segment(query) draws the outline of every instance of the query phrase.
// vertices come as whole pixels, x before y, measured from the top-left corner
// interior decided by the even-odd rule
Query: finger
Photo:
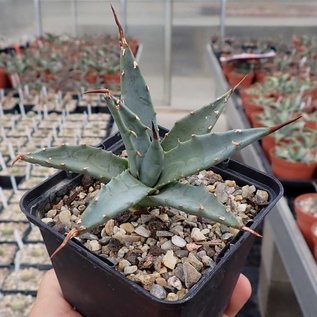
[[[41,317],[45,315],[45,317],[55,317],[59,316],[72,317],[83,317],[72,308],[72,307],[63,297],[61,289],[59,284],[54,270],[53,269],[46,272],[40,284],[38,291],[36,300],[33,306],[29,317]]]
[[[252,290],[250,282],[247,277],[242,274],[240,274],[237,283],[235,287],[229,304],[225,312],[224,313],[224,317],[234,317],[238,313],[248,300],[251,296]]]

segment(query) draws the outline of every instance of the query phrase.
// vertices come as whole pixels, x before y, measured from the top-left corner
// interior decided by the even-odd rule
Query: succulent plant
[[[223,110],[226,103],[234,90],[229,91],[215,101],[191,113],[175,123],[174,127],[160,141],[156,115],[152,104],[149,88],[146,84],[127,42],[115,12],[112,7],[115,20],[119,30],[121,74],[121,98],[115,98],[108,89],[94,90],[88,93],[102,93],[119,130],[128,155],[127,159],[116,155],[109,151],[85,145],[77,146],[71,146],[65,145],[26,154],[20,154],[16,159],[73,172],[94,177],[106,183],[101,189],[96,198],[90,203],[81,216],[81,221],[78,228],[70,231],[65,239],[64,244],[71,238],[82,232],[101,224],[123,212],[129,208],[137,206],[169,206],[237,228],[255,233],[250,229],[246,227],[211,194],[204,187],[181,184],[178,180],[202,170],[207,169],[227,158],[236,151],[296,120],[291,120],[285,123],[269,128],[262,128],[239,130],[234,130],[218,133],[211,132],[213,127]]]

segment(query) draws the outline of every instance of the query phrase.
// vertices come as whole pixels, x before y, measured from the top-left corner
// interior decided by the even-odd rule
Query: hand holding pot
[[[83,317],[78,313],[73,308],[64,298],[55,273],[53,269],[47,272],[41,282],[36,299],[29,317],[43,317],[41,316],[52,317],[60,316],[67,317]],[[240,311],[251,295],[251,286],[249,280],[244,275],[240,274],[239,278],[234,290],[229,304],[223,317],[234,317]]]

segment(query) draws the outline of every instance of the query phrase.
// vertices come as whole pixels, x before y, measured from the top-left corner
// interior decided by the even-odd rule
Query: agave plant
[[[238,229],[254,232],[246,227],[211,194],[204,187],[182,184],[178,180],[202,170],[207,169],[227,158],[234,152],[271,133],[294,120],[269,128],[262,128],[239,130],[234,130],[218,133],[213,133],[212,129],[234,89],[232,89],[213,102],[179,120],[163,139],[159,139],[159,130],[156,120],[156,114],[153,107],[148,86],[147,86],[127,42],[115,12],[112,7],[115,20],[119,30],[121,74],[121,97],[117,98],[108,90],[104,89],[91,91],[87,93],[102,93],[119,130],[128,155],[127,159],[116,155],[109,151],[85,145],[77,146],[71,146],[65,145],[26,154],[20,154],[16,159],[90,176],[100,180],[105,183],[97,196],[87,207],[81,216],[78,228],[71,230],[65,239],[64,244],[71,238],[98,225],[105,223],[109,218],[113,218],[129,208],[137,206],[158,206],[163,205],[172,207],[219,222]]]

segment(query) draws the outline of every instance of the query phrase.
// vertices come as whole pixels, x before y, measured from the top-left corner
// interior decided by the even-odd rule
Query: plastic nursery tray
[[[140,317],[157,317],[161,316],[170,317],[178,316],[187,317],[205,316],[220,317],[228,303],[234,287],[247,256],[254,241],[255,237],[245,232],[241,232],[219,257],[217,265],[202,277],[200,281],[191,289],[184,299],[174,302],[169,302],[158,299],[138,285],[132,282],[115,269],[111,262],[90,252],[78,242],[73,240],[57,255],[52,260],[53,264],[65,297],[81,313],[85,316],[101,317],[107,315],[114,317],[127,316],[132,313]],[[39,227],[50,255],[62,242],[65,237],[40,221],[40,216],[56,199],[66,193],[73,187],[80,182],[80,176],[71,176],[63,171],[56,174],[32,190],[28,191],[21,200],[21,208],[31,222]],[[248,184],[253,184],[259,189],[266,190],[269,194],[270,200],[268,205],[264,207],[249,225],[254,229],[258,227],[266,215],[276,203],[283,193],[283,189],[279,181],[269,176],[235,161],[228,160],[212,169],[222,175],[224,179],[233,179],[241,186]],[[115,152],[122,150],[122,142],[118,133],[106,140],[101,146]],[[161,134],[167,131],[162,129]]]

